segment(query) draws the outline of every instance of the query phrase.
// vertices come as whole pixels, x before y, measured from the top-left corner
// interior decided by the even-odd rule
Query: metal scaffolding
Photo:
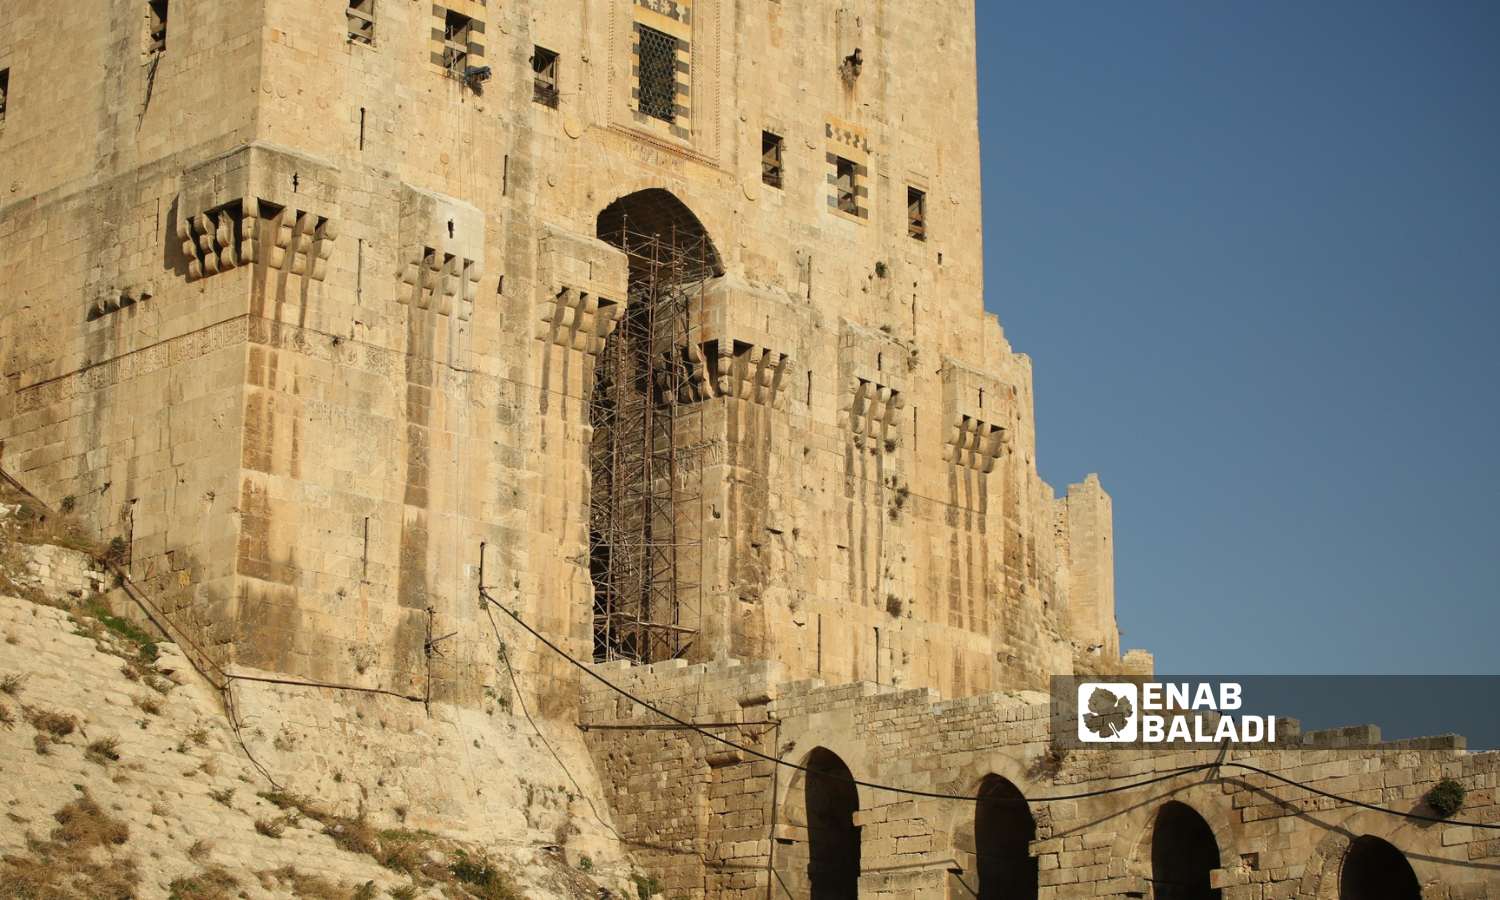
[[[645,662],[681,657],[692,644],[699,627],[699,585],[697,579],[701,541],[701,468],[684,459],[702,447],[701,437],[682,433],[703,421],[683,408],[691,401],[698,337],[695,321],[716,257],[703,231],[670,226],[646,232],[633,230],[630,218],[623,216],[599,237],[625,251],[629,262],[629,294],[626,312],[598,358],[590,403],[591,442],[590,567],[594,590],[594,658],[598,661],[621,659]]]

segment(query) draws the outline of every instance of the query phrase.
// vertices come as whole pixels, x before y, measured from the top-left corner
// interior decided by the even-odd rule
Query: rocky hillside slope
[[[8,821],[0,829],[0,896],[24,898],[175,898],[586,898],[650,896],[652,885],[631,867],[596,796],[602,796],[581,741],[569,729],[531,721],[498,691],[487,710],[462,710],[323,689],[235,681],[229,692],[238,728],[225,715],[225,696],[195,670],[176,646],[159,640],[123,616],[126,599],[100,561],[112,548],[94,546],[67,520],[11,489],[0,496],[0,808]]]

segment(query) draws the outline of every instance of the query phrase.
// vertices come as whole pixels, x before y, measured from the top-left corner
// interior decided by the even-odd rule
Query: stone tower
[[[479,584],[581,658],[773,660],[792,676],[937,688],[949,696],[1036,684],[1083,654],[1117,660],[1109,499],[1093,477],[1062,499],[1037,477],[1030,360],[1014,352],[983,302],[974,15],[972,2],[724,0],[326,0],[92,0],[63,23],[52,2],[11,0],[0,28],[0,428],[6,470],[121,543],[133,577],[226,664],[464,701],[480,690],[475,668],[493,655]],[[563,661],[517,656],[536,679],[563,678]]]

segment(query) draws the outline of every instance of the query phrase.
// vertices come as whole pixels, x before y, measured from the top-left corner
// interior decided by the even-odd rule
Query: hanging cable
[[[501,610],[544,645],[595,680],[639,706],[718,743],[767,762],[829,780],[846,780],[858,786],[914,797],[971,802],[1050,802],[1085,799],[1142,788],[1192,773],[1227,768],[1249,771],[1339,802],[1395,816],[1430,822],[1500,831],[1500,823],[1484,823],[1426,816],[1416,813],[1404,812],[1354,800],[1321,790],[1255,766],[1225,760],[1221,757],[1213,762],[1173,768],[1154,777],[1125,784],[1076,793],[1016,798],[984,797],[910,789],[815,771],[803,765],[790,762],[742,745],[706,730],[661,709],[612,683],[559,647],[523,620],[519,615],[490,597],[487,591],[481,588],[480,598]],[[1278,798],[1278,803],[1291,804]]]

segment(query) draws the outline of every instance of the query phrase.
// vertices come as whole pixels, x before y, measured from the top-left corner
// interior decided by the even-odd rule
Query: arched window
[[[853,815],[858,809],[858,796],[851,772],[837,755],[823,748],[817,748],[810,753],[805,764],[809,770],[805,783],[809,862],[808,872],[812,900],[855,900],[858,896],[858,882],[860,870],[860,829],[853,823]]]
[[[1032,900],[1038,896],[1038,861],[1031,856],[1029,845],[1036,837],[1036,824],[1023,794],[1011,781],[997,775],[990,775],[981,783],[975,814],[975,854],[977,862],[978,896],[982,900]]]
[[[1164,804],[1158,812],[1152,834],[1152,871],[1153,893],[1155,900],[1220,900],[1221,891],[1211,886],[1211,871],[1220,867],[1220,849],[1209,825],[1195,810],[1183,803],[1173,801]]]
[[[1389,843],[1373,836],[1366,835],[1353,840],[1345,856],[1340,877],[1340,900],[1419,900],[1421,892],[1415,873],[1402,853]]]

